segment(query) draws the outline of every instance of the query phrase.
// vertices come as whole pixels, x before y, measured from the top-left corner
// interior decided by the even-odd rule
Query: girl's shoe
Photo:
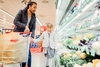
[[[45,66],[48,67],[50,66]]]

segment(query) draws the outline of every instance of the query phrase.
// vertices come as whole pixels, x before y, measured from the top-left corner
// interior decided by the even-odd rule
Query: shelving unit
[[[83,0],[83,1],[80,5],[81,6],[78,6],[77,6],[72,14],[68,13],[65,14],[67,14],[63,19],[64,23],[60,26],[58,32],[57,30],[57,35],[60,37],[58,37],[59,39],[62,38],[62,40],[65,40],[69,37],[67,36],[72,36],[76,37],[78,35],[82,36],[82,40],[85,36],[83,35],[89,33],[96,34],[94,35],[100,34],[100,18],[97,18],[93,19],[95,11],[96,11],[96,8],[95,7],[97,2],[100,2],[100,0]],[[83,45],[82,47],[77,44],[78,45],[73,44],[69,44],[63,43],[66,48],[66,49],[78,51],[84,52],[91,57],[92,57],[92,60],[96,59],[100,59],[99,56],[100,58],[100,52],[93,48],[93,46],[90,50],[88,47],[88,45]],[[78,5],[79,5],[80,2],[79,0]],[[90,57],[86,56],[89,57],[85,59],[87,59]],[[73,40],[75,40],[74,38]],[[69,11],[70,13],[70,10]]]
[[[0,9],[0,15],[1,13],[0,20],[0,27],[6,28],[9,29],[13,29],[12,26],[14,25],[13,22],[14,17],[6,12],[4,10]],[[8,19],[9,17],[10,21]]]
[[[87,17],[88,15],[93,14],[95,10],[93,10],[95,9],[90,7],[95,7],[96,2],[100,0],[93,0],[93,1],[86,5],[84,8],[77,11],[73,13],[69,19],[65,22],[59,30],[61,31],[58,31],[58,35],[59,34],[65,29],[69,26],[72,25],[70,24],[76,21],[77,22],[81,22],[83,18]],[[76,12],[77,12],[77,13],[76,14]],[[66,31],[66,33],[67,33],[67,32]]]

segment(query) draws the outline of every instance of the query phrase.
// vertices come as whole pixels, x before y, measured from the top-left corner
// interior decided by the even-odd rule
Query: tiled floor
[[[32,67],[46,67],[46,59],[43,53],[32,53]],[[12,64],[10,65],[4,65],[4,67],[20,67],[20,64]],[[54,64],[53,63],[53,65],[54,65]]]
[[[47,67],[45,66],[46,64],[46,58],[45,58],[43,53],[32,53],[32,67]]]

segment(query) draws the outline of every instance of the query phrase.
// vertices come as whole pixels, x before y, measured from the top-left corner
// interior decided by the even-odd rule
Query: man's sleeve
[[[24,24],[19,20],[22,20],[22,10],[20,10],[16,16],[14,20],[14,24],[19,28],[25,28],[25,24]]]

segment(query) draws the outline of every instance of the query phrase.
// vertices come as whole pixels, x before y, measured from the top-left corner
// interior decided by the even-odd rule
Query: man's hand
[[[33,44],[34,42],[34,40],[31,36],[30,40],[30,44]]]
[[[28,33],[31,31],[29,29],[27,25],[25,28],[25,32]]]

